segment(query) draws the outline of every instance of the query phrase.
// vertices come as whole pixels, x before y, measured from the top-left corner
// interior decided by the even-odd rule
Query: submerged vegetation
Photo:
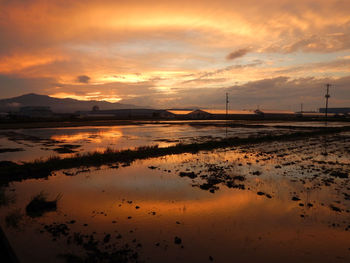
[[[47,196],[44,192],[40,192],[39,194],[33,197],[31,201],[26,207],[26,214],[31,217],[38,217],[42,216],[45,212],[56,211],[57,207],[57,202],[61,197],[61,195],[59,195],[53,200],[49,201],[47,200]]]
[[[290,134],[278,135],[257,136],[245,138],[234,137],[219,139],[214,139],[203,142],[199,142],[187,144],[178,143],[177,145],[161,148],[157,146],[147,146],[124,150],[118,150],[108,149],[103,152],[92,152],[84,154],[77,154],[72,157],[64,158],[56,156],[51,157],[45,160],[38,160],[31,162],[26,162],[19,164],[7,161],[0,162],[0,178],[2,185],[12,181],[33,178],[43,178],[49,176],[51,172],[63,169],[68,169],[80,167],[87,167],[118,163],[129,164],[138,159],[144,159],[169,155],[173,154],[192,153],[196,153],[200,151],[211,150],[219,148],[233,147],[248,144],[254,144],[273,141],[296,140],[315,136],[319,136],[327,134],[349,131],[350,127],[343,127],[339,128],[320,128],[316,130],[304,132],[295,132]]]

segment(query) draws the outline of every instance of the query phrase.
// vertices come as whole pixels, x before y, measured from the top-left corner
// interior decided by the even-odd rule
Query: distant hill
[[[17,97],[6,99],[0,99],[0,112],[17,111],[20,107],[29,106],[46,106],[50,107],[53,112],[62,113],[72,113],[78,111],[85,111],[92,110],[93,106],[98,106],[100,110],[125,109],[131,109],[140,108],[140,107],[133,105],[117,103],[112,103],[105,101],[82,101],[68,98],[64,99],[56,98],[45,95],[32,94],[27,94]]]

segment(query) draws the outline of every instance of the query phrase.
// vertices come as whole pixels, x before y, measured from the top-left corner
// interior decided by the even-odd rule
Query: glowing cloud
[[[101,1],[93,0],[81,1],[56,0],[10,1],[0,0],[1,7],[0,20],[0,85],[4,91],[0,96],[7,97],[33,91],[62,98],[67,97],[86,100],[92,99],[138,103],[141,98],[153,98],[146,101],[151,106],[160,107],[164,105],[173,106],[181,99],[183,106],[193,105],[190,99],[182,95],[196,89],[199,96],[204,95],[206,90],[225,92],[229,87],[242,87],[249,83],[257,83],[262,80],[286,77],[291,80],[308,78],[342,80],[349,76],[350,34],[350,19],[348,11],[348,1],[330,0],[262,0],[174,1]],[[305,95],[310,87],[305,86]],[[309,100],[316,108],[315,101]],[[346,107],[347,99],[342,105]],[[257,104],[260,97],[255,98]]]

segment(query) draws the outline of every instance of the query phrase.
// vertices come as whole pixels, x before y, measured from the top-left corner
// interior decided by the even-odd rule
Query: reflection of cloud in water
[[[51,136],[51,139],[54,140],[62,142],[70,142],[70,143],[82,141],[88,141],[94,143],[100,143],[106,140],[117,140],[123,136],[123,133],[118,129],[112,129],[108,130],[100,130],[96,132],[79,132],[75,134],[65,134],[55,135]]]
[[[347,197],[348,191],[346,178],[336,178],[330,185],[328,170],[348,169],[343,163],[348,163],[347,143],[334,136],[329,138],[329,153],[327,157],[321,155],[322,147],[318,138],[296,141],[257,144],[194,154],[182,154],[135,161],[130,166],[113,169],[103,167],[80,173],[75,176],[64,176],[60,170],[46,180],[29,180],[13,183],[11,188],[15,189],[18,199],[14,208],[24,208],[32,196],[43,189],[53,196],[60,192],[64,195],[58,204],[60,211],[45,216],[38,221],[26,225],[26,232],[10,235],[11,241],[23,259],[29,254],[40,254],[37,250],[50,252],[45,259],[56,256],[64,246],[59,246],[47,239],[48,235],[38,235],[38,229],[46,230],[40,224],[64,223],[74,219],[75,224],[68,224],[72,234],[78,230],[87,235],[96,232],[95,238],[103,241],[107,233],[114,235],[109,244],[113,244],[114,237],[120,233],[122,237],[118,242],[136,240],[142,244],[142,253],[152,262],[181,262],[168,260],[178,257],[180,250],[184,262],[206,262],[211,254],[216,262],[225,262],[234,255],[235,262],[246,262],[349,262],[348,243],[348,208]],[[216,184],[220,188],[214,193],[193,186],[209,181],[210,177],[226,179],[226,175],[230,177],[243,176],[245,189],[228,188],[225,184]],[[174,242],[174,236],[181,237],[185,248],[179,250]],[[179,173],[184,171],[197,173],[197,178],[180,177]],[[338,212],[331,209],[330,204],[343,210]],[[0,210],[1,216],[9,214],[4,210]],[[158,249],[158,242],[161,248],[168,246],[167,250]],[[58,241],[63,243],[67,240],[62,237]],[[292,200],[296,195],[300,200]],[[41,259],[35,262],[49,261]],[[260,174],[253,173],[260,170]]]

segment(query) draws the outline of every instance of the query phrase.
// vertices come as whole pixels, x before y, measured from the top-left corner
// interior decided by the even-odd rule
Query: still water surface
[[[349,179],[330,176],[331,170],[350,174],[350,134],[328,137],[325,146],[318,138],[295,142],[283,142],[255,145],[195,154],[182,154],[134,162],[129,166],[114,168],[107,167],[59,171],[46,179],[14,182],[1,190],[11,201],[0,208],[1,223],[18,257],[24,262],[64,262],[64,258],[57,255],[72,254],[84,257],[90,252],[81,244],[88,241],[91,234],[98,243],[99,250],[109,253],[126,247],[138,255],[138,260],[142,262],[323,262],[350,262],[350,188]],[[45,191],[50,200],[60,194],[57,211],[49,212],[40,217],[33,218],[27,215],[25,208],[33,196]],[[47,229],[58,224],[68,226],[67,235],[55,235]],[[5,220],[14,213],[21,216],[16,228]]]
[[[269,126],[257,128],[241,127],[229,128],[205,125],[201,126],[198,121],[197,125],[181,124],[151,124],[137,125],[103,126],[55,128],[23,129],[0,131],[0,160],[5,160],[18,162],[23,161],[31,161],[37,159],[58,155],[62,157],[67,157],[79,153],[84,153],[92,151],[103,151],[109,148],[122,150],[125,149],[151,145],[159,145],[159,147],[165,147],[179,143],[187,143],[204,141],[210,139],[215,139],[222,138],[226,136],[243,138],[244,137],[268,134],[272,133],[277,134],[282,134],[289,133],[291,129],[283,128],[276,128]],[[1,149],[15,149],[15,151],[1,151]]]

